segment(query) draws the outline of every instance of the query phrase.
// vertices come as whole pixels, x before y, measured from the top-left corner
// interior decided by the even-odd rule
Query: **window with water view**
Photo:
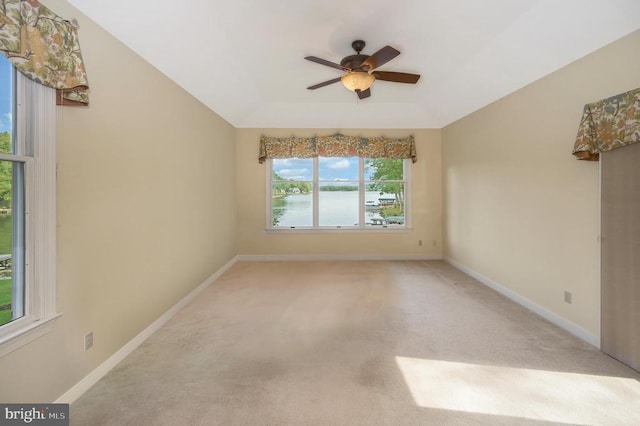
[[[13,68],[4,57],[0,57],[0,326],[4,325],[19,318],[24,315],[24,248],[24,159],[20,158],[21,151],[14,141],[14,81]]]
[[[268,222],[271,228],[279,229],[314,228],[357,228],[380,229],[406,227],[408,220],[405,209],[406,204],[407,160],[382,158],[375,159],[352,157],[319,157],[304,159],[295,158],[271,160],[271,178],[270,217]]]

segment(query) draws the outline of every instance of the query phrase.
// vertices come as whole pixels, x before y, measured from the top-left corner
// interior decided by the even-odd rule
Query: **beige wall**
[[[62,0],[44,0],[45,4],[62,16],[79,19],[81,41],[91,85],[91,107],[58,109],[58,310],[63,313],[51,333],[0,359],[0,402],[54,401],[235,255],[370,255],[441,256],[442,207],[444,211],[446,255],[597,335],[599,331],[598,163],[578,162],[569,154],[584,104],[640,85],[640,32],[619,41],[441,130],[349,130],[342,133],[359,135],[416,136],[418,162],[412,166],[413,229],[407,233],[265,234],[265,166],[256,162],[260,134],[275,136],[327,134],[327,129],[235,129]],[[95,348],[83,351],[83,335],[90,330],[95,333]],[[564,289],[573,292],[573,305],[561,302]]]
[[[640,86],[640,30],[446,127],[443,131],[444,220],[445,255],[554,313],[567,319],[595,336],[599,336],[599,163],[576,161],[571,152],[584,104]],[[564,290],[573,292],[573,304],[563,303]]]
[[[410,232],[385,234],[381,233],[269,234],[265,233],[266,215],[266,165],[257,163],[259,139],[262,134],[275,137],[324,135],[336,132],[328,129],[236,129],[236,202],[238,226],[237,237],[238,254],[245,255],[352,255],[373,256],[377,255],[412,256],[441,256],[441,136],[439,130],[347,130],[340,132],[349,135],[401,137],[410,134],[415,135],[418,160],[412,167],[412,214],[413,228]],[[423,240],[423,246],[418,246],[418,240]]]
[[[65,2],[51,0],[42,2],[65,18],[77,18],[80,23],[80,38],[91,86],[91,107],[58,109],[58,163],[57,201],[58,227],[58,311],[63,313],[51,333],[1,358],[2,384],[0,388],[0,402],[42,402],[55,400],[234,256],[235,252],[234,147],[235,129],[189,95]],[[95,346],[86,353],[83,349],[83,335],[91,329],[94,333]]]

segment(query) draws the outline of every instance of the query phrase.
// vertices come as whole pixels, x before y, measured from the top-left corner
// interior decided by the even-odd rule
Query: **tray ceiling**
[[[271,1],[249,0],[196,0],[184,3],[162,0],[113,0],[106,2],[86,0],[68,0],[78,9],[234,126],[241,128],[440,128],[640,28],[640,1],[636,0],[482,0],[373,0]],[[310,55],[336,62],[352,53],[351,41],[362,38],[368,44],[362,53],[371,54],[387,44],[399,50],[402,54],[379,69],[422,74],[419,84],[409,85],[376,81],[372,87],[373,97],[358,101],[356,96],[339,83],[313,91],[307,90],[307,86],[341,76],[341,71],[306,61],[304,57]]]

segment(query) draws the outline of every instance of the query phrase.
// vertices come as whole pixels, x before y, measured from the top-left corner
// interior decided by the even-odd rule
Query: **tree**
[[[280,196],[295,193],[294,188],[297,188],[299,193],[307,193],[311,192],[311,182],[304,182],[288,181],[279,176],[276,172],[272,172],[273,192],[272,196]]]
[[[368,171],[372,171],[370,179],[384,181],[403,180],[404,170],[404,161],[401,159],[377,158],[375,159],[368,159],[365,164]],[[404,212],[404,184],[401,182],[375,182],[370,185],[371,189],[382,192],[395,195],[396,207]]]

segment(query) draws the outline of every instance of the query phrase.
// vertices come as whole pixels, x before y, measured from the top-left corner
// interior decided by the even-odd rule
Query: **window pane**
[[[313,158],[304,159],[293,158],[289,159],[272,159],[272,226],[279,227],[313,226],[313,196],[312,192]]]
[[[404,181],[404,159],[391,159],[383,158],[373,159],[367,158],[365,161],[365,221],[366,225],[379,226],[384,225],[389,226],[405,224],[404,195],[404,182],[386,182],[389,181]]]
[[[16,163],[2,160],[0,164],[0,325],[3,325],[24,315],[24,220],[23,173],[24,167],[22,163]]]
[[[357,226],[359,223],[359,198],[358,183],[357,182],[345,182],[320,184],[319,201],[319,226]]]
[[[13,103],[12,99],[13,95],[13,83],[12,78],[13,72],[13,68],[9,61],[2,55],[0,55],[0,152],[5,153],[12,153],[12,141],[11,137],[12,131],[12,123]]]
[[[319,181],[323,183],[319,184],[319,204],[318,208],[319,226],[359,226],[359,186],[358,182],[359,176],[359,157],[319,157],[318,162]]]
[[[312,207],[313,203],[312,182],[279,182],[272,184],[272,226],[277,227],[308,226],[313,226],[313,212]]]
[[[385,158],[371,159],[367,158],[365,161],[365,180],[369,181],[372,180],[404,180],[404,159],[393,159]]]

